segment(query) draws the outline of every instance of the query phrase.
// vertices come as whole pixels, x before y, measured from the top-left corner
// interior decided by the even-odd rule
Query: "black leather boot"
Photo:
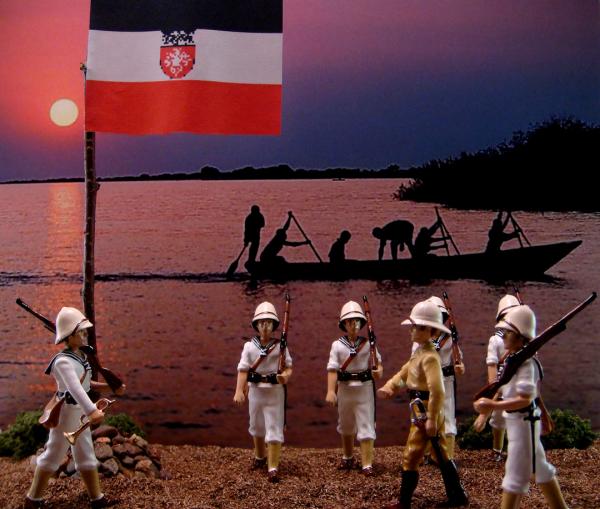
[[[399,500],[399,509],[410,509],[411,505],[412,497],[418,483],[419,475],[419,471],[407,470],[402,470],[402,477]]]
[[[448,501],[440,505],[440,507],[457,507],[469,505],[469,501],[466,493],[460,481],[459,475],[454,461],[451,460],[446,462],[440,467],[448,499]]]

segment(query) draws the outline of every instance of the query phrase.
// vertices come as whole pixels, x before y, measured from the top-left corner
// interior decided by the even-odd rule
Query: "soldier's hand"
[[[371,370],[373,378],[378,379],[380,379],[382,376],[383,372],[383,368],[380,364],[377,369],[375,369]]]
[[[432,419],[428,418],[425,423],[425,429],[427,436],[431,437],[436,436],[437,432],[437,427],[436,422]]]
[[[277,374],[276,376],[278,383],[282,385],[286,385],[287,384],[289,379],[289,375],[287,374]]]
[[[462,363],[455,364],[454,367],[455,373],[460,376],[464,375],[465,371],[465,367],[463,363],[461,362]]]
[[[97,409],[87,416],[89,420],[91,425],[98,425],[102,423],[104,419],[104,412],[101,410]]]
[[[486,414],[479,414],[473,423],[473,429],[478,432],[476,433],[481,433],[485,427],[485,425],[487,422],[488,415]]]
[[[126,389],[126,385],[124,384],[122,384],[119,388],[114,391],[115,394],[119,396],[121,396],[125,393]]]
[[[377,390],[377,394],[378,398],[383,399],[390,399],[394,396],[394,392],[391,388],[384,386]]]
[[[233,401],[237,404],[242,404],[244,403],[246,398],[243,392],[241,391],[236,391],[234,395]]]
[[[476,412],[481,413],[485,413],[491,411],[494,407],[494,403],[491,399],[487,398],[481,398],[474,402],[473,406]]]
[[[325,400],[326,398],[326,402],[330,404],[331,406],[335,406],[337,403],[337,396],[335,392],[336,391],[328,391]]]

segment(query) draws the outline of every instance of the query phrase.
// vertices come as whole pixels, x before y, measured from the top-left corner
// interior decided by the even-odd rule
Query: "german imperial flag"
[[[92,0],[88,47],[85,100],[86,110],[85,127],[87,131],[139,134],[163,134],[171,132],[189,132],[211,134],[280,134],[281,128],[282,58],[282,0]]]

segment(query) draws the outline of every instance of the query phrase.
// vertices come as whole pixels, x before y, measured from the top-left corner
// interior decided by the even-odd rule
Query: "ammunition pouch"
[[[278,384],[277,377],[276,373],[266,374],[268,375],[262,375],[254,371],[248,371],[248,382],[253,383],[263,383]]]
[[[366,382],[373,379],[371,370],[367,370],[359,372],[351,372],[339,370],[337,372],[337,381],[355,381]]]
[[[455,370],[454,365],[449,365],[442,368],[442,372],[444,377],[449,377],[455,375]]]

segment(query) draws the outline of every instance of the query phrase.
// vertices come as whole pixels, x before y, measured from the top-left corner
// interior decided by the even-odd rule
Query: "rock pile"
[[[96,456],[99,462],[98,470],[102,477],[111,477],[122,475],[127,477],[166,478],[166,473],[162,468],[160,454],[157,448],[139,436],[133,433],[130,437],[124,437],[114,426],[102,425],[91,432]],[[75,466],[69,452],[69,456],[65,461],[60,471],[68,476],[75,474]]]

